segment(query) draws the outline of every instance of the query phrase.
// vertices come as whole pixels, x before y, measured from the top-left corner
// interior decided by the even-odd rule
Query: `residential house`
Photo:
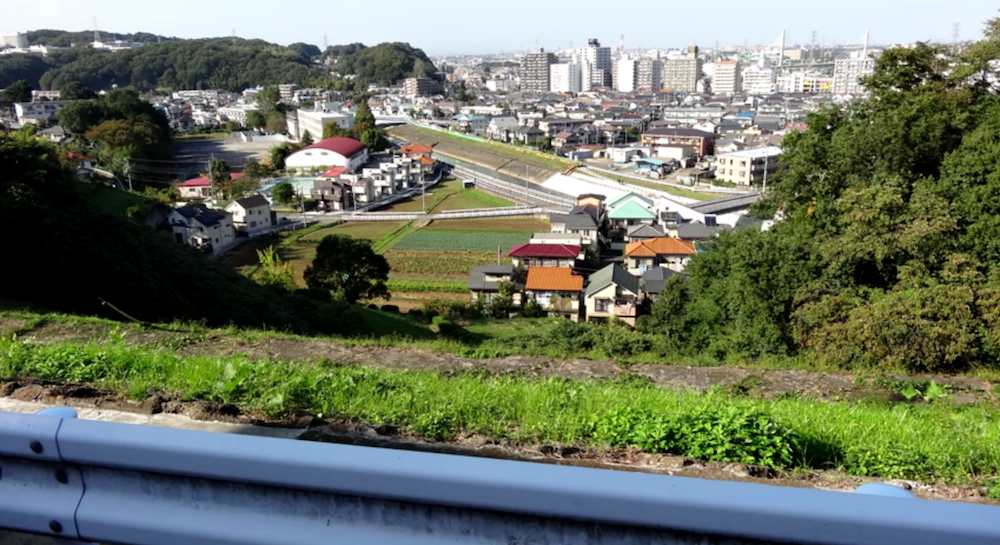
[[[624,240],[627,242],[636,242],[656,238],[661,238],[667,235],[667,234],[663,227],[657,225],[643,224],[639,224],[628,227]]]
[[[572,269],[564,267],[558,267],[546,268],[536,267],[528,270],[525,288],[525,298],[533,300],[539,305],[551,316],[557,316],[569,318],[573,321],[579,321],[581,308],[580,303],[581,293],[583,289],[584,278],[573,273]]]
[[[646,270],[642,275],[643,285],[642,287],[644,296],[649,298],[652,303],[658,302],[657,301],[665,286],[666,281],[672,277],[681,274],[673,270],[663,267],[654,267]]]
[[[346,199],[349,192],[345,191],[344,187],[335,177],[332,179],[321,177],[313,182],[313,186],[310,193],[311,198],[317,202],[317,209],[324,211],[340,211],[345,210],[350,206]]]
[[[422,173],[426,176],[434,173],[436,162],[432,157],[433,148],[418,144],[408,144],[400,147],[400,152],[404,157],[408,157],[417,161],[420,163]]]
[[[538,267],[573,267],[576,261],[584,258],[584,254],[580,246],[560,244],[529,244],[516,245],[512,248],[509,254],[515,267],[523,267],[527,268]]]
[[[636,321],[638,305],[641,299],[641,294],[639,278],[631,274],[616,264],[612,264],[592,274],[587,285],[585,299],[587,321],[605,321],[616,317],[634,327]]]
[[[545,132],[535,127],[527,126],[523,126],[518,128],[512,133],[513,140],[524,145],[536,145],[545,138]]]
[[[577,205],[573,210],[580,210],[590,215],[594,218],[595,222],[600,226],[606,218],[606,213],[605,202],[608,198],[603,195],[589,193],[591,194],[582,194],[577,197]]]
[[[667,237],[629,243],[624,250],[626,261],[629,272],[635,275],[640,275],[650,268],[655,267],[665,267],[681,273],[696,252],[693,242]]]
[[[763,183],[769,175],[773,176],[778,167],[778,157],[781,153],[781,147],[768,146],[723,154],[717,157],[715,175],[720,180],[741,185],[753,185]]]
[[[66,131],[60,125],[54,125],[41,129],[36,132],[36,136],[40,138],[46,138],[55,143],[61,143],[66,139],[67,135]]]
[[[509,282],[514,284],[515,290],[512,300],[513,305],[520,305],[523,292],[525,288],[524,280],[520,278],[516,269],[513,265],[486,265],[472,268],[468,282],[468,287],[472,301],[476,301],[481,298],[488,303],[500,295],[499,286],[500,282]]]
[[[519,125],[517,118],[513,116],[498,116],[491,119],[486,130],[486,138],[493,140],[497,140],[507,142],[511,141],[513,134],[517,129]]]
[[[579,213],[575,214],[550,214],[550,229],[552,233],[567,233],[580,235],[584,246],[591,246],[597,243],[599,236],[599,225],[592,216],[586,213]]]
[[[194,178],[181,183],[176,186],[179,192],[181,199],[205,199],[211,197],[211,181],[208,177],[203,176]],[[242,177],[244,173],[230,173],[230,179],[234,181]]]
[[[461,114],[453,117],[453,121],[455,121],[458,128],[464,132],[474,134],[484,134],[489,124],[489,121],[487,117],[480,115]]]
[[[697,221],[668,225],[666,234],[671,237],[689,241],[708,241],[715,237],[718,232],[724,228],[717,224],[714,216],[705,217],[712,225]]]
[[[211,209],[202,204],[190,204],[175,209],[168,215],[168,221],[175,238],[178,243],[189,245],[205,252],[221,252],[232,246],[235,242],[236,235],[231,214],[221,210]]]
[[[656,218],[656,214],[653,210],[654,206],[653,200],[635,193],[628,193],[608,205],[608,218],[613,227],[625,228],[640,224],[653,224]]]
[[[271,209],[270,203],[263,195],[256,195],[236,200],[229,204],[225,210],[231,214],[235,229],[239,232],[251,235],[270,229],[277,223],[275,215]]]
[[[77,175],[79,179],[84,180],[90,176],[93,168],[93,163],[90,158],[78,152],[68,152],[66,155],[66,161],[72,166],[76,168]]]

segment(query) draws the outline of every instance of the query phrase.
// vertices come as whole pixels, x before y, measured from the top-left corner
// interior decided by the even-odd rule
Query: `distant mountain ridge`
[[[360,44],[329,47],[325,53],[312,44],[296,43],[286,47],[262,40],[230,37],[189,39],[161,36],[144,32],[122,34],[100,33],[102,41],[122,40],[146,44],[141,47],[113,52],[89,48],[94,38],[93,31],[70,32],[60,30],[44,29],[27,32],[29,43],[68,48],[51,52],[43,58],[35,55],[13,54],[0,56],[0,89],[22,79],[35,88],[58,89],[70,82],[79,82],[94,90],[110,89],[114,86],[134,88],[139,91],[190,89],[220,89],[239,91],[251,86],[287,83],[297,83],[304,86],[328,86],[346,90],[363,88],[370,84],[392,85],[408,77],[441,78],[433,63],[422,50],[405,43],[385,43],[370,47]]]

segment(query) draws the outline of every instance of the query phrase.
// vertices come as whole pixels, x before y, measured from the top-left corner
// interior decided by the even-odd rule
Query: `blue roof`
[[[739,112],[736,117],[741,118],[748,118],[753,119],[756,115],[752,112]]]

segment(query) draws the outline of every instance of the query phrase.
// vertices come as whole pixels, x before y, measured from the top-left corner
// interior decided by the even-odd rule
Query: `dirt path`
[[[388,369],[417,369],[453,372],[481,369],[496,373],[515,373],[528,377],[556,377],[587,380],[614,380],[623,373],[623,367],[614,361],[518,356],[487,359],[469,359],[445,352],[403,347],[348,347],[333,341],[304,338],[289,339],[264,336],[233,336],[218,332],[177,332],[142,328],[135,325],[119,324],[117,330],[125,342],[138,345],[165,347],[184,355],[245,356],[252,359],[277,359],[307,363],[323,360]],[[988,380],[966,377],[928,376],[906,376],[862,377],[849,374],[794,370],[771,371],[733,367],[700,367],[665,365],[639,365],[628,371],[664,388],[706,390],[715,387],[727,389],[732,395],[770,398],[793,395],[825,400],[841,400],[875,396],[895,401],[903,401],[898,383],[907,380],[921,383],[933,380],[949,387],[951,402],[967,404],[996,398]],[[23,320],[0,318],[0,334],[14,333],[38,343],[108,341],[115,326],[106,323],[52,322],[33,328]]]

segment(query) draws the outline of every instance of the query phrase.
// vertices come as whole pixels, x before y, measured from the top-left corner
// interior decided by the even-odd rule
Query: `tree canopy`
[[[372,250],[371,241],[363,239],[357,239],[348,235],[328,235],[322,239],[317,248],[315,257],[311,265],[305,270],[304,278],[310,289],[331,291],[352,305],[361,299],[390,298],[386,284],[390,268],[385,258]]]
[[[74,100],[57,113],[58,122],[65,130],[78,135],[86,135],[88,139],[100,145],[99,158],[104,162],[111,162],[113,157],[135,157],[151,159],[168,158],[171,154],[172,139],[169,123],[163,114],[131,90],[116,90],[93,99]]]
[[[361,44],[352,44],[344,46],[330,46],[324,54],[334,71],[344,75],[354,75],[356,84],[363,86],[373,83],[385,86],[391,85],[409,77],[423,77],[440,78],[437,70],[433,63],[421,49],[414,48],[407,43],[392,42],[380,44],[369,48]]]
[[[85,100],[97,98],[97,94],[79,82],[70,82],[60,87],[60,100],[67,100],[71,101],[76,100]]]
[[[1000,101],[983,82],[981,72],[1000,59],[1000,36],[989,37],[971,50],[993,58],[950,57],[946,50],[925,44],[886,51],[877,59],[875,73],[864,80],[871,97],[842,108],[828,108],[808,116],[808,131],[787,136],[780,169],[755,213],[767,217],[776,210],[781,218],[769,231],[744,230],[722,234],[691,260],[686,280],[670,280],[644,328],[663,332],[680,351],[718,359],[798,354],[841,367],[889,365],[917,371],[953,371],[984,364],[996,366],[1000,351],[1000,198]]]
[[[40,29],[26,32],[26,36],[30,45],[47,45],[55,47],[88,46],[93,42],[94,31],[88,30],[75,32],[51,29]],[[126,33],[118,33],[100,32],[101,38],[106,41],[119,40],[141,43],[147,43],[171,41],[175,41],[179,38],[162,36],[146,32]]]
[[[17,54],[0,55],[0,88],[6,88],[18,81],[22,80],[32,87],[38,88],[40,79],[52,66],[38,55],[17,53]]]
[[[0,93],[0,107],[5,107],[9,108],[13,104],[21,102],[27,102],[31,100],[31,94],[32,88],[26,81],[21,80],[15,82],[9,86]]]

